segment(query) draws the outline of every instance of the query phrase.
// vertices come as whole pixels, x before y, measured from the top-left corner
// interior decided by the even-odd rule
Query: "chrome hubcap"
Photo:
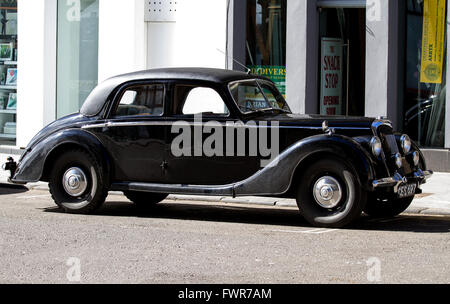
[[[85,173],[79,168],[74,167],[67,170],[65,174],[63,176],[63,186],[67,194],[68,194],[73,197],[77,197],[81,195],[86,191],[88,183],[87,184],[87,179]]]
[[[342,189],[338,181],[334,177],[326,176],[321,178],[315,183],[313,191],[314,197],[317,203],[322,207],[328,209],[334,208],[339,205],[342,198]]]

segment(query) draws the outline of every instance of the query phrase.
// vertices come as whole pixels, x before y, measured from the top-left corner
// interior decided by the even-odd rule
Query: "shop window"
[[[96,86],[98,82],[98,32],[99,10],[99,0],[58,0],[58,22],[57,65],[57,116],[58,118],[78,111],[86,98]]]
[[[442,148],[445,143],[445,111],[446,89],[446,57],[447,49],[446,36],[446,0],[427,0],[421,1],[407,0],[406,7],[406,39],[405,88],[403,105],[404,129],[420,146]]]
[[[274,81],[280,92],[285,96],[286,90],[286,16],[287,0],[247,0],[247,23],[246,48],[246,66],[251,69],[253,74],[261,75],[265,76]]]
[[[0,145],[15,145],[16,139],[17,93],[17,51],[18,47],[17,42],[17,1],[0,1],[0,18],[1,22],[0,39]]]

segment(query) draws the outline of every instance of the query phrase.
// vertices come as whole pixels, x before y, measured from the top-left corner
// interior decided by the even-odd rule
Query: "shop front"
[[[404,0],[394,1],[372,0],[365,1],[351,0],[292,1],[286,0],[249,0],[244,4],[234,0],[233,33],[233,44],[232,53],[235,60],[244,63],[251,72],[269,77],[276,83],[280,91],[286,95],[291,107],[300,113],[330,115],[386,117],[394,122],[396,129],[409,134],[422,148],[442,148],[450,146],[450,142],[446,138],[446,122],[445,118],[446,90],[447,27],[445,22],[447,14],[447,0]],[[234,63],[233,68],[243,70],[240,64]]]
[[[87,96],[100,81],[117,74],[162,66],[199,66],[235,69],[265,76],[273,80],[295,113],[353,116],[386,117],[393,122],[395,129],[409,134],[420,146],[444,153],[438,159],[450,170],[448,150],[450,146],[450,115],[446,115],[447,51],[447,0],[304,0],[220,0],[213,4],[209,0],[152,3],[140,0],[134,0],[125,6],[119,1],[85,0],[23,1],[4,1],[1,8],[3,33],[0,37],[1,50],[0,67],[0,144],[24,147],[40,128],[60,117],[77,111]],[[13,32],[18,20],[27,20],[17,30]],[[210,14],[201,14],[206,7]],[[14,83],[14,75],[19,79]]]

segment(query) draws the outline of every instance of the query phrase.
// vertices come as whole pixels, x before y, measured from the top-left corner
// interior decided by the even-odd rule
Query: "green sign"
[[[258,65],[254,66],[247,66],[251,69],[251,73],[255,75],[260,75],[268,78],[273,81],[276,85],[281,94],[285,97],[286,95],[286,66],[261,66]]]

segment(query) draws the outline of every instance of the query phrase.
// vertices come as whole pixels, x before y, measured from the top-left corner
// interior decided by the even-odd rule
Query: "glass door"
[[[365,112],[365,70],[366,12],[365,8],[320,8],[320,26],[319,30],[320,40],[320,63],[319,67],[320,83],[320,99],[319,110],[321,115],[331,115],[364,116]]]

